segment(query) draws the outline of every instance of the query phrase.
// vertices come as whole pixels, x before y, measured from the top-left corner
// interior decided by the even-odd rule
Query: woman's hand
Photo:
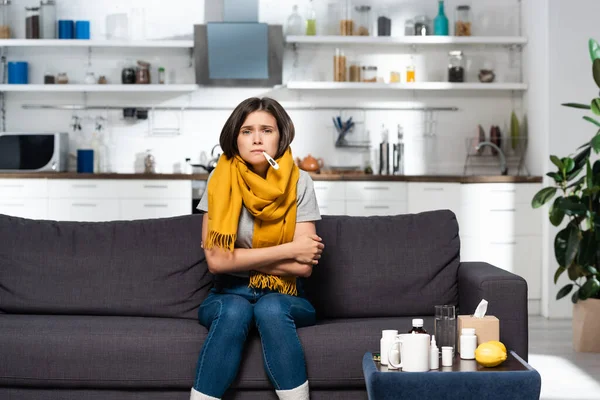
[[[324,248],[324,245],[321,238],[315,234],[303,235],[293,238],[295,239],[291,242],[293,256],[296,262],[307,264],[317,265]]]

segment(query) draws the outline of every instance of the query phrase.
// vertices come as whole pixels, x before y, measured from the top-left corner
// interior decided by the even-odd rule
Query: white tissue
[[[479,304],[476,309],[473,316],[476,318],[482,318],[486,315],[488,303],[484,298]]]

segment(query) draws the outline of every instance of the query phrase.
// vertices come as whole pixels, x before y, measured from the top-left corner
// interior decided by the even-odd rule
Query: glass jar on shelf
[[[25,7],[26,13],[26,39],[40,39],[40,7]]]
[[[59,84],[67,84],[69,83],[69,79],[67,73],[63,72],[60,73],[59,72],[56,78],[56,83]]]
[[[471,16],[471,10],[469,5],[460,5],[456,8],[455,23],[455,36],[472,36],[472,32],[471,27],[472,27]]]
[[[307,9],[306,24],[306,35],[309,36],[315,36],[317,32],[316,23],[317,25],[316,18],[316,11],[313,2],[313,0],[309,0],[309,4]]]
[[[0,0],[0,39],[7,39],[11,38],[10,15],[10,10],[11,0]]]
[[[362,81],[361,76],[361,66],[359,62],[355,60],[354,60],[350,62],[349,69],[349,82],[360,82]]]
[[[414,25],[414,30],[415,30],[414,34],[417,36],[426,36],[431,34],[431,28],[427,16],[421,15],[416,17],[415,16]]]
[[[142,61],[138,61],[137,64],[138,64],[136,72],[136,84],[149,84],[151,83],[150,72],[150,65],[148,62]]]
[[[414,19],[407,19],[405,22],[405,36],[414,36],[415,34],[415,24]]]
[[[352,36],[354,33],[354,22],[352,14],[352,0],[341,0],[339,10],[340,14],[339,27],[339,34],[342,36]]]
[[[356,28],[355,35],[360,36],[370,36],[371,16],[371,6],[367,5],[359,5],[355,7],[356,15]]]
[[[459,83],[465,81],[465,68],[463,55],[462,51],[450,51],[449,54],[448,79],[449,82]]]
[[[363,66],[362,69],[362,81],[364,82],[368,82],[373,83],[377,82],[377,70],[378,72],[377,66]]]
[[[391,36],[391,20],[389,16],[389,10],[386,8],[380,8],[378,12],[377,25],[377,36]]]
[[[410,60],[406,68],[406,82],[415,82],[416,80],[416,71],[414,60],[412,56],[411,56]]]
[[[56,2],[53,0],[47,0],[41,1],[40,8],[40,22],[41,38],[46,39],[56,39],[57,33]]]
[[[346,57],[344,53],[341,49],[336,49],[334,56],[334,82],[346,82]]]

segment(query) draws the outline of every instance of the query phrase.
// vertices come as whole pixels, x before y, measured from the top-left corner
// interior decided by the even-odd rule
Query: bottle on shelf
[[[346,62],[346,57],[342,49],[336,48],[334,56],[334,82],[345,82],[347,77]]]
[[[10,15],[10,11],[11,2],[7,0],[0,0],[0,39],[10,39],[11,37]]]
[[[379,146],[379,175],[389,175],[389,133],[385,126],[386,125],[382,125],[382,131],[381,135],[382,141]]]
[[[303,18],[298,11],[298,6],[294,4],[293,10],[287,20],[286,27],[286,35],[294,36],[305,35],[305,22]]]
[[[445,15],[444,4],[444,0],[439,0],[438,10],[438,14],[434,20],[434,35],[445,36],[449,36],[449,22],[447,16]]]
[[[307,11],[306,28],[306,35],[309,36],[315,36],[316,34],[316,11],[313,2],[313,0],[310,0],[309,3]]]
[[[406,68],[406,82],[415,82],[416,80],[416,75],[415,70],[414,59],[411,55],[410,60],[410,61]]]
[[[397,132],[397,142],[393,146],[393,175],[404,175],[404,149],[403,130],[402,126],[398,123]]]
[[[423,319],[418,318],[420,319],[412,319],[412,329],[408,331],[408,333],[417,334],[427,334],[427,332],[423,327]]]

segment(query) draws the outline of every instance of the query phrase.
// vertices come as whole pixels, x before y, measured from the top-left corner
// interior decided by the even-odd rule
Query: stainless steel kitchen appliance
[[[58,172],[67,171],[68,166],[69,144],[69,140],[68,133],[34,133],[12,132],[0,132],[0,172],[14,172],[18,173],[33,172]]]

